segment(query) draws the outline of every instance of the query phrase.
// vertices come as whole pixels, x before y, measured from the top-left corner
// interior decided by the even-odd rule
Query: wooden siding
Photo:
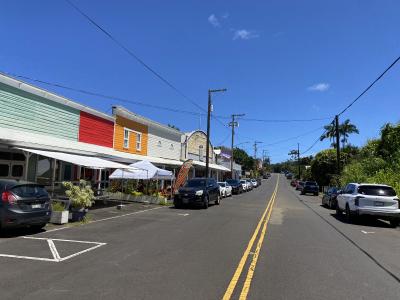
[[[91,144],[113,148],[114,124],[112,121],[106,120],[97,116],[81,111],[80,113],[79,136],[79,141]]]
[[[115,123],[114,134],[114,149],[119,151],[143,155],[147,155],[148,143],[148,126],[133,121],[118,115],[117,114]],[[136,134],[131,134],[130,136],[128,149],[123,147],[124,135],[124,127],[137,132],[142,133],[141,147],[141,151],[136,151]]]
[[[13,129],[53,136],[70,140],[78,140],[79,116],[79,111],[75,109],[17,89],[0,83],[0,127]]]

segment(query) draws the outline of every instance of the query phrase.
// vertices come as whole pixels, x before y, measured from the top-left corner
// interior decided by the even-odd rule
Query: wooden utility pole
[[[233,165],[234,159],[234,141],[235,127],[238,127],[239,123],[235,121],[235,117],[241,117],[245,115],[246,114],[232,114],[232,116],[231,114],[232,120],[229,124],[230,127],[232,127],[231,146],[231,162],[230,166],[231,172],[231,178],[234,179]]]

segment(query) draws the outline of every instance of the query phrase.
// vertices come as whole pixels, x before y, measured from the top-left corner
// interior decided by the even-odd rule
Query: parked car
[[[286,176],[287,179],[290,180],[293,178],[293,174],[291,173],[287,173]]]
[[[325,206],[326,206],[331,209],[335,209],[336,207],[337,201],[337,197],[340,193],[340,189],[336,187],[332,187],[327,190],[327,191],[323,196],[322,201],[322,205]]]
[[[313,194],[316,196],[319,194],[319,187],[317,183],[318,182],[312,181],[306,181],[301,191],[302,196],[303,195],[312,193]]]
[[[246,179],[247,187],[248,191],[249,191],[253,190],[254,186],[250,179]]]
[[[258,187],[258,183],[256,179],[252,179],[250,180],[254,188],[257,188]]]
[[[296,190],[302,191],[303,187],[304,187],[305,183],[304,181],[297,181],[296,186]]]
[[[240,182],[242,185],[243,191],[246,192],[248,191],[248,185],[246,180],[245,179],[241,179],[243,180],[240,180]]]
[[[180,208],[182,205],[186,205],[190,204],[195,205],[201,205],[204,209],[208,208],[210,202],[213,201],[216,205],[220,205],[220,187],[215,179],[211,178],[194,178],[187,181],[184,186],[179,189],[177,194],[174,195],[174,204],[176,208]]]
[[[366,184],[349,183],[337,198],[336,214],[341,215],[344,211],[346,215],[346,220],[351,224],[357,216],[366,215],[381,219],[388,220],[392,227],[397,227],[400,222],[400,201],[396,194],[395,190],[391,186],[378,184]]]
[[[297,185],[297,181],[298,180],[294,179],[290,181],[292,182],[290,183],[292,187],[296,187]]]
[[[2,229],[12,227],[16,227],[29,226],[38,229],[42,228],[50,221],[51,213],[50,197],[45,188],[41,185],[35,183],[15,180],[0,180],[0,192],[1,196],[0,209],[0,228]]]
[[[226,181],[232,188],[232,193],[235,194],[239,194],[243,192],[243,183],[242,185],[241,181],[234,179],[229,179]]]
[[[227,197],[232,196],[232,187],[226,182],[218,182],[218,183],[220,187],[220,196],[223,197]]]

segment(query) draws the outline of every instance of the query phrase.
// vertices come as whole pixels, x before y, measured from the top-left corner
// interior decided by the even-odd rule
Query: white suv
[[[336,214],[341,215],[344,211],[346,215],[346,220],[350,223],[358,216],[363,215],[367,215],[390,221],[391,227],[398,227],[400,220],[400,201],[396,194],[395,190],[391,187],[386,185],[349,183],[345,188],[337,197],[337,205]]]

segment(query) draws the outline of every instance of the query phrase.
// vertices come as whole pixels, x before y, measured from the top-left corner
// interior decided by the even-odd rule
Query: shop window
[[[51,161],[50,159],[46,157],[40,156],[38,160],[37,167],[37,183],[45,185],[51,185],[52,172],[51,169]]]
[[[67,165],[64,165],[64,171],[63,178],[61,179],[68,181],[72,180],[72,167],[73,166],[65,164]]]
[[[13,165],[12,168],[11,176],[14,177],[22,177],[23,175],[23,165]]]
[[[9,171],[9,165],[7,164],[0,164],[0,177],[8,177]]]
[[[17,161],[25,161],[26,159],[24,154],[22,153],[12,153],[12,160]]]
[[[0,152],[0,160],[11,160],[11,153],[9,152]]]
[[[141,146],[142,134],[140,133],[136,133],[136,149],[137,151],[141,151]]]

